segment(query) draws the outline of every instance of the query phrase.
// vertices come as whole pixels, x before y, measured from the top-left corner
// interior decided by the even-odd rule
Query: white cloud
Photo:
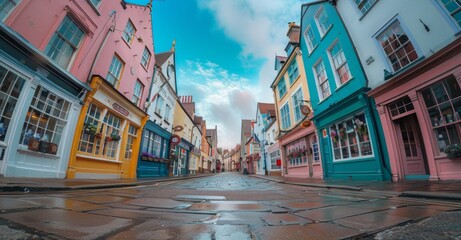
[[[199,7],[203,10],[210,12],[215,19],[216,28],[221,31],[229,38],[240,44],[242,49],[240,53],[241,66],[260,68],[258,82],[253,82],[227,70],[214,63],[207,61],[188,61],[187,65],[190,69],[183,71],[193,73],[193,76],[185,75],[180,78],[185,82],[181,88],[186,90],[188,95],[194,95],[194,99],[197,105],[197,115],[203,115],[206,120],[209,128],[213,128],[214,124],[218,125],[218,139],[220,147],[231,148],[240,142],[240,129],[241,119],[253,119],[255,116],[256,102],[273,102],[273,96],[270,86],[276,74],[273,68],[275,55],[285,55],[284,49],[289,40],[286,35],[288,28],[288,22],[296,21],[299,25],[301,4],[307,1],[297,0],[198,0]],[[262,59],[264,63],[261,65],[257,65]]]

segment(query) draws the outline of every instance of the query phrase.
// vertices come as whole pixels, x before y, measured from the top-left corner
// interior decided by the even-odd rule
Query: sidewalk
[[[213,175],[211,174],[198,174],[194,175],[173,177],[165,177],[149,179],[64,179],[42,178],[22,178],[0,177],[0,194],[11,192],[33,192],[56,191],[74,190],[83,189],[95,189],[110,188],[123,187],[153,184],[159,182],[171,181],[203,177]]]
[[[428,180],[392,182],[386,181],[358,181],[336,180],[312,179],[274,176],[256,175],[248,175],[250,176],[277,182],[280,183],[312,187],[327,188],[342,189],[356,191],[375,191],[393,193],[398,196],[405,197],[433,198],[451,200],[461,200],[461,180],[429,181]]]

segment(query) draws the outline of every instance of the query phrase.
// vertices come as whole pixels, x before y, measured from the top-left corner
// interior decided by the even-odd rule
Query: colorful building
[[[240,172],[244,173],[248,173],[248,170],[250,166],[249,160],[247,160],[247,157],[250,158],[250,150],[248,146],[247,148],[247,144],[248,140],[252,137],[252,120],[244,119],[242,119],[241,126],[241,138],[240,143],[241,141],[240,148],[240,156],[238,161],[239,163],[239,168]]]
[[[276,110],[277,114],[278,134],[277,139],[281,152],[282,166],[284,170],[283,175],[288,177],[311,178],[323,178],[322,165],[320,159],[318,140],[314,126],[308,118],[312,117],[308,87],[306,75],[303,62],[302,53],[299,47],[300,27],[291,21],[287,34],[289,41],[285,49],[288,57],[284,57],[276,56],[275,69],[279,71],[271,87],[274,92]],[[270,158],[276,159],[281,156],[274,155]]]
[[[266,138],[266,133],[268,126],[272,123],[275,118],[275,108],[273,103],[259,103],[258,101],[256,111],[256,121],[254,125],[254,133],[260,145],[260,156],[257,169],[258,169],[257,174],[264,175],[268,175],[269,170],[270,166],[270,162],[266,155],[266,146],[270,144]]]
[[[380,120],[373,101],[366,95],[369,89],[368,82],[359,59],[345,27],[334,5],[336,1],[318,1],[311,3],[303,4],[301,12],[301,36],[300,43],[312,108],[314,115],[312,119],[317,129],[324,177],[328,179],[377,180],[383,180],[390,179],[391,170]]]
[[[432,0],[410,1],[369,1],[363,5],[350,1],[338,1],[337,7],[356,47],[369,81],[369,86],[374,88],[367,94],[375,99],[380,119],[382,123],[391,165],[392,181],[398,181],[412,179],[423,179],[438,180],[461,179],[461,103],[461,41],[459,37],[461,19],[459,13],[461,6],[459,1]]]
[[[150,86],[153,73],[153,46],[151,12],[151,3],[144,6],[122,2],[102,1],[97,7],[108,24],[102,26],[101,33],[102,44],[95,50],[97,54],[91,66],[89,83],[93,90],[86,95],[82,109],[76,129],[67,174],[68,178],[135,178],[143,127],[148,119],[147,114],[143,110]]]

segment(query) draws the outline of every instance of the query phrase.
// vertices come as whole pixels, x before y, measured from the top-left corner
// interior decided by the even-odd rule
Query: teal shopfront
[[[169,154],[169,150],[171,134],[167,131],[151,121],[148,121],[144,128],[140,154],[138,159],[137,174],[137,178],[148,178],[163,177],[168,176]]]

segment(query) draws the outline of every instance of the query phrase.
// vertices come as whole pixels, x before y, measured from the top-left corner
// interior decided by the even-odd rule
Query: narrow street
[[[459,225],[461,203],[454,201],[398,197],[396,193],[391,191],[357,191],[309,187],[278,183],[261,178],[233,173],[221,173],[205,177],[182,180],[174,180],[133,187],[34,193],[2,193],[0,200],[0,239],[239,239],[342,239],[346,238],[367,239],[412,239],[401,234],[406,226],[412,226],[413,231],[421,231],[412,234],[413,239],[452,239],[461,236]],[[437,218],[438,224],[429,224],[438,231],[431,232],[425,222]]]

